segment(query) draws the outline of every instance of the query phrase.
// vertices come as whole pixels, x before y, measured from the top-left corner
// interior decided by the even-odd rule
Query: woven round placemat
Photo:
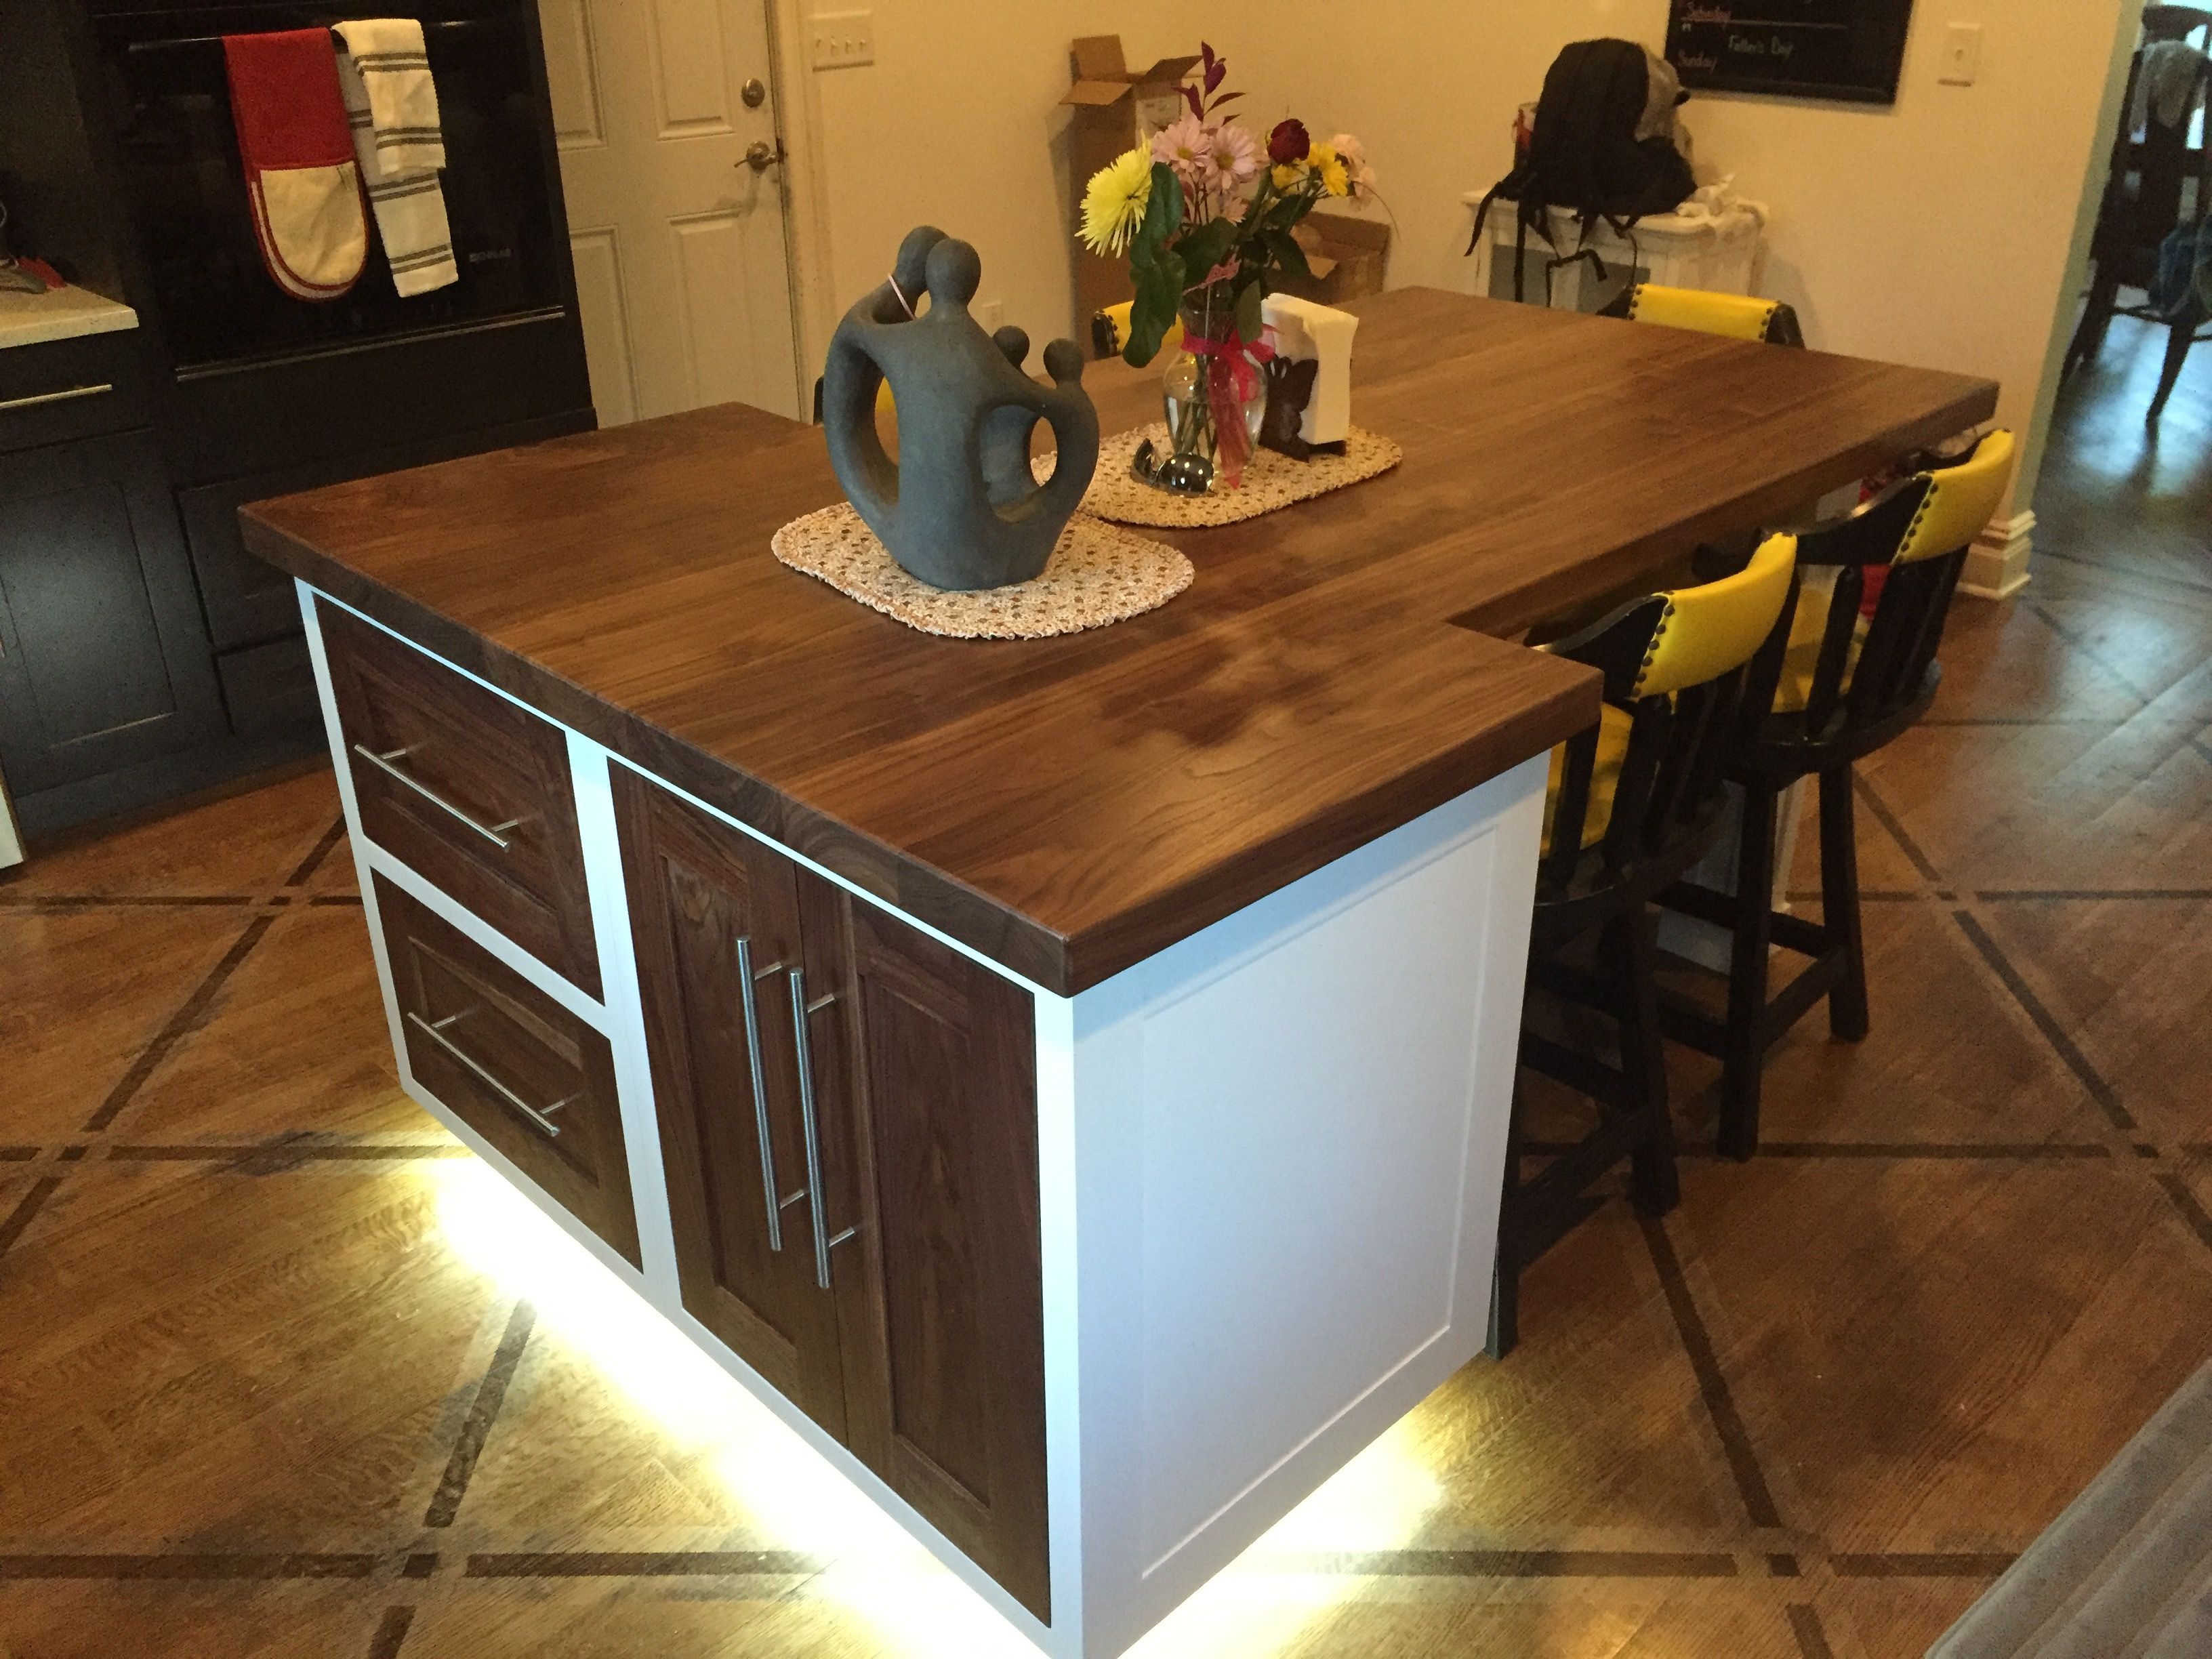
[[[916,629],[948,637],[974,639],[1037,639],[1104,626],[1159,607],[1189,586],[1194,571],[1188,559],[1170,546],[1079,513],[1069,520],[1042,574],[1027,582],[974,592],[947,592],[925,584],[899,566],[849,503],[841,502],[793,520],[775,532],[771,545],[778,560]]]
[[[1379,475],[1401,463],[1403,453],[1396,442],[1356,427],[1349,430],[1344,455],[1319,455],[1303,462],[1267,448],[1260,448],[1244,470],[1241,489],[1232,491],[1218,489],[1203,496],[1180,496],[1140,483],[1129,474],[1131,460],[1139,443],[1148,437],[1163,454],[1169,449],[1166,425],[1158,423],[1114,435],[1102,441],[1096,475],[1083,501],[1085,512],[1126,524],[1168,528],[1216,526],[1250,519]]]

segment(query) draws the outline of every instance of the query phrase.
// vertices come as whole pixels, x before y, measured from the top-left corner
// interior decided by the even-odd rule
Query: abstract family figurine
[[[974,591],[1022,582],[1039,575],[1093,477],[1100,442],[1096,413],[1080,383],[1084,355],[1071,340],[1047,345],[1042,362],[1055,385],[1048,389],[1021,372],[1030,349],[1027,334],[1010,325],[987,336],[969,313],[981,273],[974,247],[923,226],[903,239],[890,277],[849,309],[831,340],[824,374],[823,417],[833,469],[854,507],[899,564],[921,580],[944,590]],[[1050,479],[1039,486],[1030,469],[1030,439],[1040,419],[1052,428],[1058,457]],[[896,412],[901,456],[891,461],[875,428],[878,391],[888,380]]]

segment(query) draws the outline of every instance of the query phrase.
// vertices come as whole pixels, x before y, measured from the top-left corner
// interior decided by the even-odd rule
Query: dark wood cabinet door
[[[807,1185],[788,973],[801,959],[796,865],[618,764],[613,767],[614,793],[684,1306],[823,1427],[842,1438],[847,1425],[835,1299],[817,1285],[808,1197],[792,1199]],[[747,1018],[744,964],[753,972],[753,1014]],[[770,1225],[779,1217],[781,1249]]]
[[[220,734],[223,720],[208,643],[199,619],[175,514],[150,437],[135,433],[0,456],[0,763],[15,793],[27,795],[187,748]]]
[[[866,1294],[842,1294],[849,1444],[887,1482],[1042,1620],[1050,1621],[1033,1006],[1026,992],[922,933],[809,874],[802,876],[810,981],[836,986],[838,1000],[817,1017],[817,1078],[825,1119],[849,1125],[860,1191],[856,1238],[832,1254],[835,1274]],[[836,1042],[836,1064],[821,1058]]]

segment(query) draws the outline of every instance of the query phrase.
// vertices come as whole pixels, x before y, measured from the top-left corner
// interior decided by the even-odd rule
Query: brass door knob
[[[742,158],[742,163],[757,173],[764,172],[768,167],[784,159],[784,151],[780,141],[773,144],[764,140],[757,140],[749,145]]]
[[[767,97],[767,88],[758,78],[750,78],[744,82],[740,90],[741,100],[747,108],[759,108]]]

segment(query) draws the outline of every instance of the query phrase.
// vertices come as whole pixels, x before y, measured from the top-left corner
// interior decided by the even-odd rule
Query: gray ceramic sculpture
[[[920,580],[945,590],[975,591],[1027,580],[1042,573],[1063,528],[1093,477],[1099,442],[1096,412],[1080,385],[1084,356],[1071,340],[1048,345],[1042,362],[1055,385],[1046,388],[1022,373],[1030,340],[1018,327],[987,335],[969,313],[981,270],[972,246],[924,226],[904,238],[890,278],[850,308],[831,340],[824,376],[823,416],[832,465],[849,501],[899,563]],[[1058,457],[1051,478],[1039,486],[1030,468],[1030,439],[1039,420],[1052,428]],[[900,460],[890,460],[876,430],[876,396],[887,380],[896,407]],[[929,307],[915,316],[925,291]]]

